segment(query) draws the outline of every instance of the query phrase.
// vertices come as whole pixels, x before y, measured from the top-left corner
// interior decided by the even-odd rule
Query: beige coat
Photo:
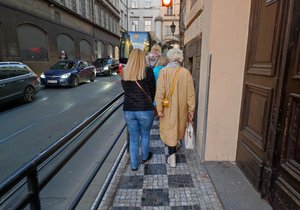
[[[176,146],[179,140],[184,137],[186,122],[187,124],[188,112],[195,112],[195,94],[193,80],[191,75],[189,71],[182,67],[167,67],[169,68],[164,68],[160,71],[157,83],[157,86],[155,98],[157,109],[157,111],[161,111],[164,113],[164,117],[160,117],[160,135],[161,139],[166,145],[171,146]],[[171,103],[170,107],[168,108],[162,106],[162,101],[165,95],[168,96],[170,91],[173,80],[177,68],[180,68],[178,75],[178,79],[174,89],[173,94],[170,99]]]

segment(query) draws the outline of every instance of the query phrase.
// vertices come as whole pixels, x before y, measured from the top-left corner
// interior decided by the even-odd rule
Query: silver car
[[[37,93],[40,89],[40,82],[39,78],[27,65],[20,62],[0,62],[0,104],[19,98],[22,98],[26,103],[34,101]]]

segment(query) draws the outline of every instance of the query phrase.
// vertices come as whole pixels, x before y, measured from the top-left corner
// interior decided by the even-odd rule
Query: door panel
[[[284,69],[285,75],[285,79],[282,94],[282,101],[280,110],[282,111],[279,120],[278,127],[280,127],[278,134],[277,141],[279,145],[278,148],[280,156],[277,167],[277,171],[274,188],[274,197],[273,204],[275,209],[300,209],[300,32],[300,1],[294,0],[291,4],[289,16],[291,26],[287,38],[289,41],[287,55],[287,61]]]
[[[259,0],[252,0],[251,7],[247,52],[244,80],[243,95],[238,141],[237,156],[237,164],[245,174],[257,190],[261,191],[263,186],[270,186],[270,183],[264,183],[264,181],[270,182],[272,171],[272,160],[273,156],[270,152],[274,146],[274,138],[271,134],[271,117],[275,98],[274,96],[277,83],[278,65],[278,60],[279,54],[277,50],[280,45],[280,22],[282,13],[280,9],[279,1]]]

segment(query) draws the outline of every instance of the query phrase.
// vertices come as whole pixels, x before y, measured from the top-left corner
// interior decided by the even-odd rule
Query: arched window
[[[97,58],[103,58],[104,57],[104,53],[105,47],[103,43],[104,42],[98,41],[97,44]]]
[[[26,24],[17,27],[18,44],[19,46],[21,60],[30,61],[47,61],[48,59],[48,52],[47,35],[44,31],[37,27],[32,25]]]
[[[68,35],[64,34],[61,34],[57,36],[57,44],[58,56],[59,56],[61,51],[65,51],[68,57],[68,59],[74,59],[75,57],[75,45],[73,40]]]
[[[91,47],[90,43],[85,40],[81,40],[80,43],[80,58],[84,60],[91,61],[92,59]]]
[[[114,50],[115,54],[115,58],[118,59],[119,59],[119,47],[117,46],[115,46]]]
[[[108,44],[107,49],[107,55],[112,58],[113,58],[113,46],[110,44]]]

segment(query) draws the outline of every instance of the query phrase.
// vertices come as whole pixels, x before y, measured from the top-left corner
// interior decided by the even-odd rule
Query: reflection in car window
[[[16,76],[25,75],[25,74],[29,74],[30,72],[27,68],[26,66],[14,66]]]
[[[71,61],[61,61],[57,63],[50,68],[53,69],[68,70],[72,69],[76,66],[75,62]]]
[[[12,77],[12,71],[13,71],[12,67],[8,66],[0,66],[0,80],[5,79],[11,77]]]
[[[106,58],[102,58],[98,59],[95,61],[95,65],[103,65],[109,62],[107,61],[110,59]]]

